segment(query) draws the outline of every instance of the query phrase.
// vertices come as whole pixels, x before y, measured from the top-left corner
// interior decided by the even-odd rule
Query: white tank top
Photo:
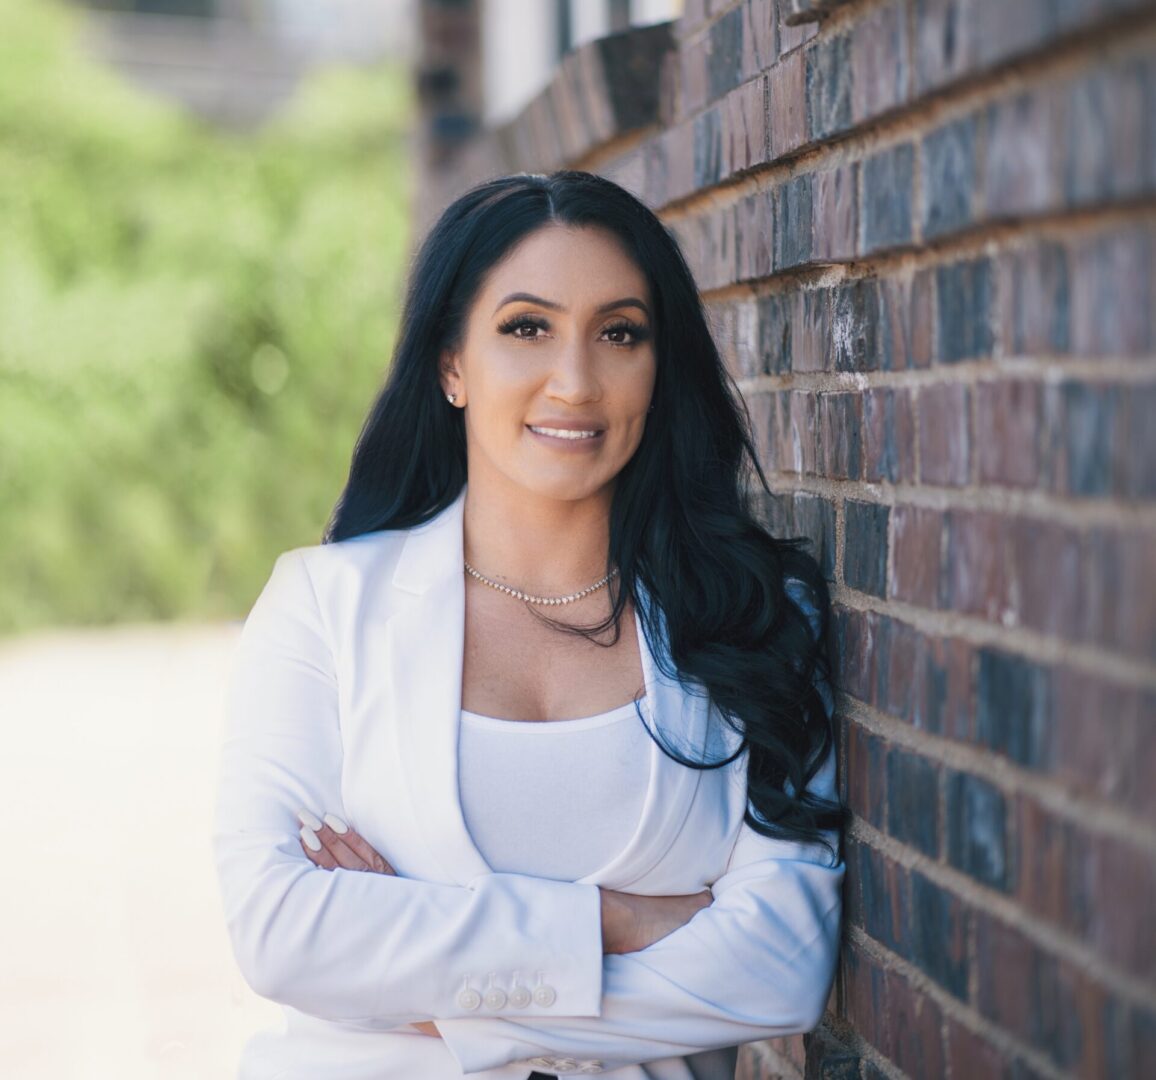
[[[608,864],[624,847],[636,829],[649,780],[650,740],[633,702],[594,716],[558,721],[517,721],[487,717],[462,709],[459,733],[459,786],[464,818],[475,845],[495,872],[514,872],[572,882]]]

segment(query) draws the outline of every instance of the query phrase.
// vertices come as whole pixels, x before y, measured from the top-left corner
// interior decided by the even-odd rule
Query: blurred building
[[[75,0],[89,10],[86,25],[89,48],[142,87],[176,101],[214,123],[237,128],[255,127],[269,117],[292,93],[305,71],[328,62],[369,63],[384,57],[413,57],[416,46],[414,0]]]

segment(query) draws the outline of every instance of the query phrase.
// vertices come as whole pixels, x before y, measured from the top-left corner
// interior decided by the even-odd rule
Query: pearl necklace
[[[464,566],[467,573],[484,584],[530,604],[541,605],[558,605],[572,602],[598,590],[608,584],[619,572],[617,567],[597,582],[577,592],[562,597],[542,597],[534,596],[488,578],[481,574],[466,561]]]

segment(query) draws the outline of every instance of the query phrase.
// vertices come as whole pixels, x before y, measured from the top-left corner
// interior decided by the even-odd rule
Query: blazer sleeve
[[[466,1075],[515,1061],[543,1065],[591,1062],[608,1069],[812,1030],[823,1016],[834,977],[841,937],[841,888],[846,865],[822,846],[767,838],[743,823],[725,871],[712,888],[714,901],[680,928],[646,948],[633,953],[604,956],[602,1011],[596,1019],[563,1016],[529,1020],[482,1017],[436,1021],[444,1040]],[[830,799],[836,797],[834,746],[807,788]],[[830,716],[835,706],[830,688],[823,679],[817,685]],[[825,834],[833,843],[838,837],[831,830]]]
[[[510,873],[482,874],[464,886],[315,866],[301,848],[297,810],[306,807],[343,813],[340,781],[343,756],[334,661],[301,548],[279,555],[269,579],[243,625],[231,664],[211,842],[230,943],[242,975],[257,994],[315,1016],[335,1020],[372,1019],[376,1027],[400,1026],[418,1020],[471,1015],[459,1001],[464,972],[479,973],[469,987],[483,993],[485,972],[513,969],[544,972],[557,995],[553,1008],[568,1015],[597,1016],[601,1010],[602,978],[601,907],[598,887]]]

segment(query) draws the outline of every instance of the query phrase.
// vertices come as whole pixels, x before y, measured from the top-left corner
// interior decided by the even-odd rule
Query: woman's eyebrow
[[[527,292],[515,292],[504,297],[494,310],[494,314],[509,303],[520,301],[533,303],[553,310],[562,311],[567,309],[562,305]],[[638,308],[649,317],[649,310],[646,304],[636,297],[626,297],[597,306],[595,310],[596,315],[621,307],[633,306]]]

